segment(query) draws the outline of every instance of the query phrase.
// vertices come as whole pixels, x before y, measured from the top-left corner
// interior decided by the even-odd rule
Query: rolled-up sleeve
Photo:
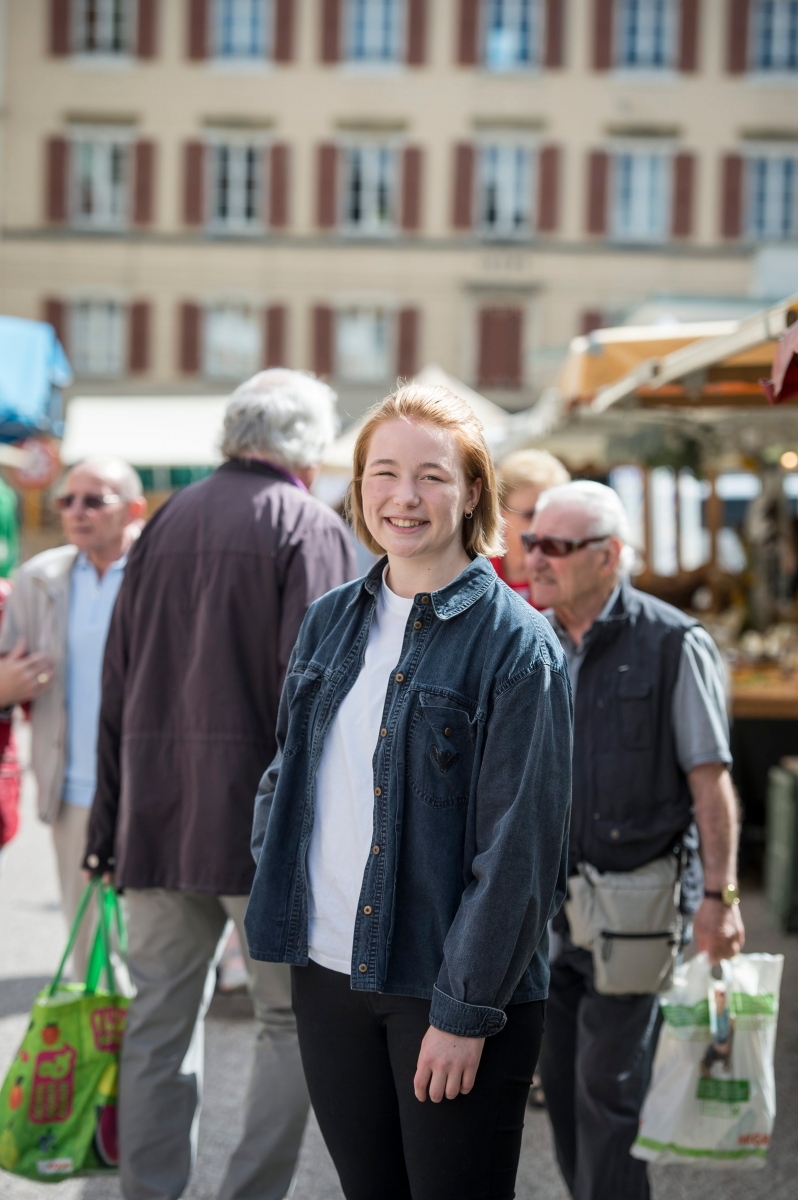
[[[706,630],[698,626],[688,629],[683,640],[681,656],[672,703],[672,723],[679,765],[685,773],[700,765],[712,762],[720,762],[730,765],[732,760],[729,743],[729,724],[726,706],[723,663],[714,641]]]
[[[437,1028],[460,1036],[483,1037],[499,1032],[507,1020],[504,1011],[546,931],[547,922],[562,904],[567,886],[567,843],[571,795],[572,715],[571,693],[563,659],[553,665],[543,662],[501,691],[486,724],[484,750],[477,787],[474,855],[469,882],[445,941],[444,958],[431,1004],[430,1021]]]

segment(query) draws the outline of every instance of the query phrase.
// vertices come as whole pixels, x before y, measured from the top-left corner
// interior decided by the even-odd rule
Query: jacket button
[[[379,845],[374,845],[373,848],[373,854],[375,855],[379,855],[381,849]]]
[[[423,626],[423,624],[420,620],[416,620],[413,625],[414,630],[421,630]]]
[[[380,731],[380,737],[384,738],[385,737],[386,737],[388,732],[386,728],[382,728]]]
[[[597,707],[600,709],[604,709],[604,702],[603,698],[599,698],[597,703]]]
[[[366,905],[363,909],[363,913],[368,916],[372,914],[372,908],[370,905]]]
[[[452,732],[451,728],[447,727],[444,730],[444,736],[448,738],[451,736]]]
[[[380,797],[382,794],[382,789],[379,787],[375,787],[374,792],[375,796]]]
[[[363,974],[367,973],[368,968],[366,963],[361,963],[358,968],[359,972]]]
[[[597,812],[593,814],[593,819],[595,820],[599,820],[601,815]]]
[[[86,860],[88,868],[93,870],[99,867],[99,857],[95,854],[91,854],[87,856]]]
[[[395,675],[395,682],[400,683],[404,681],[405,677],[403,673],[400,672]]]
[[[429,605],[431,601],[430,600],[430,596],[428,595],[424,595],[421,599],[421,603],[424,605]]]
[[[617,840],[620,836],[620,831],[617,829],[613,829],[610,835],[613,840]]]

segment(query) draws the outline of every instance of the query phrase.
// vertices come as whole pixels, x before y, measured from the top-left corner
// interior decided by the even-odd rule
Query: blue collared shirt
[[[63,798],[66,803],[87,808],[92,804],[96,783],[97,738],[101,696],[101,675],[106,639],[116,598],[123,579],[127,556],[123,556],[109,567],[101,577],[82,551],[76,559],[71,575],[66,668],[67,735],[66,771]]]

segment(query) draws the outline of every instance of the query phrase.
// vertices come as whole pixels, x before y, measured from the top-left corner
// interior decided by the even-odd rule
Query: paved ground
[[[0,1079],[4,1075],[23,1032],[33,999],[53,971],[65,938],[55,884],[55,869],[47,831],[33,818],[31,787],[26,787],[23,829],[0,861]],[[661,1168],[654,1172],[654,1200],[795,1200],[798,1189],[798,941],[782,937],[765,927],[760,897],[751,896],[745,908],[749,929],[749,948],[786,953],[776,1068],[780,1105],[770,1162],[759,1172],[708,1172],[681,1167]],[[251,1023],[236,1013],[240,1006],[227,1002],[216,1006],[207,1028],[206,1100],[200,1128],[200,1155],[186,1200],[215,1200],[226,1158],[235,1141],[240,1123],[240,1111],[250,1059]],[[552,1154],[546,1114],[529,1111],[517,1191],[520,1200],[567,1200]],[[316,1126],[311,1121],[302,1153],[294,1200],[343,1200],[335,1173]],[[4,1200],[42,1200],[49,1195],[60,1200],[120,1200],[116,1181],[84,1180],[51,1186],[0,1176],[0,1194]]]

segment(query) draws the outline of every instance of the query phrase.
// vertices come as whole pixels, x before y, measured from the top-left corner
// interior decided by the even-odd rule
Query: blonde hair
[[[463,547],[471,557],[481,554],[491,557],[504,553],[495,471],[481,423],[466,402],[442,385],[422,385],[410,384],[400,388],[370,410],[356,440],[353,458],[353,478],[346,497],[346,510],[358,539],[373,553],[383,555],[385,551],[368,530],[363,513],[362,483],[370,440],[377,427],[394,419],[434,426],[452,433],[459,445],[464,473],[469,486],[478,478],[482,480],[482,490],[471,518],[462,522]]]
[[[526,449],[512,453],[500,461],[497,468],[497,475],[501,503],[505,503],[510,492],[522,487],[537,486],[541,491],[570,482],[570,474],[561,462],[546,450]]]

